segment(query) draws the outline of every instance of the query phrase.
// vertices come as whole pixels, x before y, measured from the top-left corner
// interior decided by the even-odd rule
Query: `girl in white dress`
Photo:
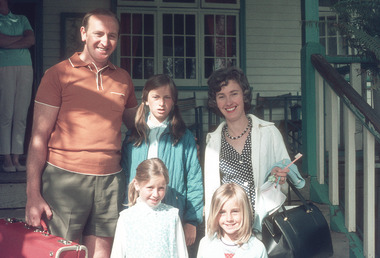
[[[188,257],[187,250],[182,227],[177,208],[165,204],[161,202],[165,195],[168,182],[169,182],[168,171],[164,163],[159,158],[152,158],[144,161],[136,168],[136,175],[129,185],[128,197],[129,203],[129,208],[121,212],[117,225],[111,256],[111,258],[135,257],[137,258],[150,257],[155,257],[159,258],[166,257]]]
[[[227,183],[219,187],[214,193],[211,201],[210,214],[207,221],[207,235],[201,240],[198,251],[198,258],[239,258],[243,257],[256,258],[267,258],[267,253],[265,247],[262,242],[253,235],[252,231],[253,211],[246,192],[238,185],[234,183]]]

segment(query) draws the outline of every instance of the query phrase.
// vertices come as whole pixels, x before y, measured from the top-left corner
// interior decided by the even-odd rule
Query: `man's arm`
[[[27,30],[25,31],[24,31],[23,35],[17,36],[11,36],[0,33],[0,48],[15,49],[29,48],[35,44],[35,39],[34,32],[31,30]]]
[[[135,122],[135,118],[138,107],[137,105],[136,107],[132,108],[126,108],[123,113],[123,121],[124,123],[127,127],[129,129],[133,128]]]
[[[52,214],[52,213],[48,205],[41,195],[41,176],[46,162],[48,141],[55,125],[59,109],[59,108],[49,106],[44,104],[36,103],[34,109],[34,113],[32,133],[31,141],[29,146],[27,162],[27,187],[26,191],[27,195],[27,199],[25,215],[25,219],[28,224],[36,227],[40,226],[41,217],[44,212],[49,220]]]

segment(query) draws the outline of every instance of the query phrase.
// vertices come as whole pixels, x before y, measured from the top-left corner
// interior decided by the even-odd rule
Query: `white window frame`
[[[164,0],[143,1],[137,1],[129,0],[131,1],[125,0],[117,0],[117,4],[119,7],[124,6],[129,6],[152,7],[178,7],[178,4],[181,4],[181,7],[186,7],[197,8],[199,5],[199,0],[195,0],[194,3],[183,3],[179,0],[178,1],[178,2],[171,3],[173,2],[164,2]]]
[[[204,27],[204,15],[210,14],[215,15],[232,15],[236,16],[236,63],[238,67],[240,63],[240,48],[239,15],[239,10],[229,10],[227,14],[225,10],[217,9],[208,9],[188,10],[180,8],[162,8],[158,9],[150,7],[133,7],[119,6],[117,9],[117,14],[120,19],[122,13],[128,12],[132,13],[153,14],[154,18],[154,45],[155,43],[154,52],[154,74],[163,73],[163,48],[159,47],[162,42],[163,31],[162,24],[162,16],[164,13],[177,14],[191,14],[195,15],[196,25],[196,57],[195,57],[197,66],[196,71],[196,79],[181,79],[173,78],[178,87],[199,87],[207,85],[207,78],[205,78],[204,67],[205,58],[204,57],[204,38],[205,34]],[[120,39],[116,51],[115,63],[120,67]],[[144,86],[146,79],[136,79],[132,78],[135,86]]]
[[[330,7],[319,7],[319,18],[324,17],[325,25],[325,34],[323,38],[325,42],[325,54],[330,55],[328,52],[329,47],[329,43],[328,39],[332,37],[328,36],[327,17],[335,17],[335,21],[338,21],[338,15],[334,12],[332,11]],[[341,39],[342,41],[342,35],[341,35],[339,30],[338,29],[334,37],[336,37],[336,50],[337,56],[346,55],[351,55],[353,54],[353,50],[348,45],[348,53],[341,53],[341,49],[340,46],[342,46]],[[321,39],[321,37],[319,34],[319,38]]]
[[[158,73],[163,73],[163,66],[162,68],[163,60],[163,47],[157,47],[161,44],[163,37],[162,39],[163,33],[162,22],[162,17],[164,13],[187,15],[188,14],[195,15],[195,20],[198,21],[199,17],[198,12],[183,10],[162,9],[158,12],[157,19],[159,26],[158,32],[157,39],[158,45],[154,48],[158,49],[157,65]],[[199,53],[199,34],[200,36],[199,27],[199,22],[196,22],[196,28],[195,26],[196,31],[195,36],[196,48],[195,52],[197,53],[195,57],[197,66],[196,73],[196,79],[182,79],[174,78],[176,85],[181,86],[197,86],[198,84],[199,78],[201,74],[199,72],[199,64],[201,60]]]
[[[201,13],[202,14],[200,18],[201,19],[200,23],[202,28],[201,35],[199,38],[199,43],[200,49],[199,53],[202,58],[200,62],[201,80],[200,84],[203,85],[207,85],[207,78],[205,78],[204,69],[205,56],[204,55],[204,46],[203,42],[204,42],[205,33],[204,29],[205,27],[204,20],[204,16],[209,14],[216,15],[235,15],[236,17],[236,63],[238,67],[240,63],[240,34],[239,30],[240,26],[239,21],[239,11],[231,10],[227,13],[225,11],[219,10],[215,10],[211,12],[210,10],[202,10]]]
[[[230,10],[231,9],[240,9],[240,0],[237,0],[237,2],[236,4],[232,4],[228,3],[227,4],[221,3],[206,3],[206,1],[205,0],[201,0],[201,6],[204,8],[226,9]]]

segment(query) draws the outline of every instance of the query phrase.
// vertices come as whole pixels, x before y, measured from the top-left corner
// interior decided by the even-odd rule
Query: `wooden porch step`
[[[0,209],[11,209],[24,208],[26,203],[26,172],[18,172],[10,173],[0,172]]]

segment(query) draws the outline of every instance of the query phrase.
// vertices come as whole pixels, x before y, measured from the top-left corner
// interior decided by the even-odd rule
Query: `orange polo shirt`
[[[53,108],[59,108],[57,120],[48,143],[48,154],[47,161],[51,164],[69,171],[87,174],[112,174],[121,170],[120,164],[121,132],[122,115],[125,108],[131,108],[137,106],[133,83],[128,72],[110,63],[103,68],[98,68],[93,64],[86,64],[79,57],[79,53],[75,53],[72,57],[48,69],[43,77],[36,96],[35,103],[49,105]]]

